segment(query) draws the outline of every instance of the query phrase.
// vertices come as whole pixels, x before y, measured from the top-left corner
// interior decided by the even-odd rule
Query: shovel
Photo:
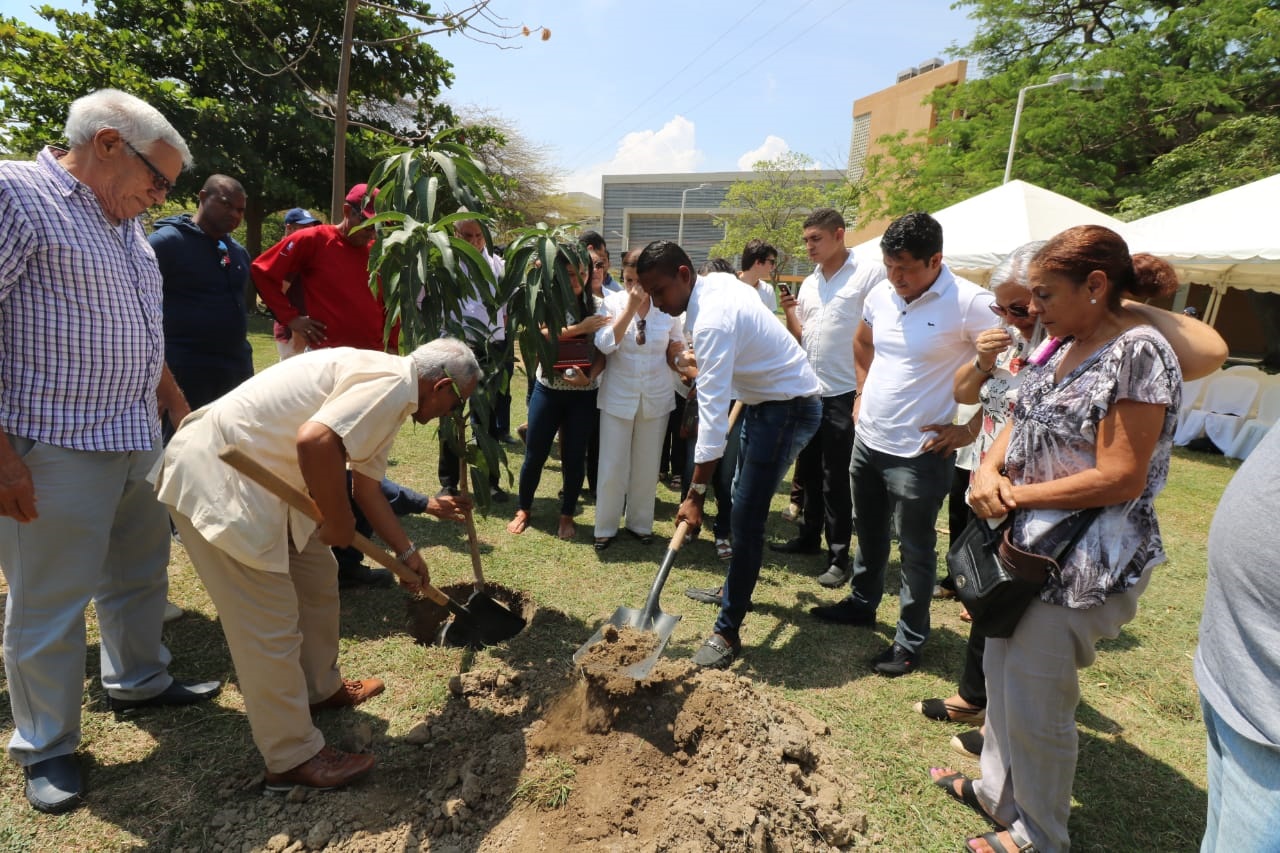
[[[651,587],[643,609],[620,607],[610,617],[572,657],[576,665],[593,645],[601,641],[607,627],[636,629],[641,631],[654,633],[658,639],[651,655],[625,669],[624,674],[632,679],[641,680],[648,676],[660,656],[681,616],[664,613],[659,606],[659,598],[675,559],[677,553],[684,542],[689,527],[688,522],[682,521],[677,527],[662,563]]]
[[[426,583],[410,568],[361,534],[355,532],[352,544],[364,554],[390,570],[406,583],[421,586],[422,594],[433,603],[448,609],[454,618],[446,629],[450,637],[450,645],[463,645],[475,648],[502,642],[518,634],[525,626],[525,620],[492,601],[494,612],[474,613],[459,604],[433,585]],[[227,445],[219,453],[219,457],[248,478],[318,523],[323,521],[319,508],[310,497],[250,457],[238,447]]]
[[[485,590],[486,586],[482,568],[477,535],[473,515],[469,510],[466,517],[469,550],[475,582],[473,591],[465,605],[476,620],[485,623],[503,624],[506,620],[518,620],[519,626],[513,633],[517,633],[524,628],[526,623],[523,618],[512,613],[492,598]],[[460,464],[459,489],[462,496],[468,496],[468,475],[469,467],[464,459]],[[447,628],[442,641],[449,645],[458,644],[451,628]]]

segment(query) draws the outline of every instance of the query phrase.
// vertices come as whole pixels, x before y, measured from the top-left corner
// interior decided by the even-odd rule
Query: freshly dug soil
[[[867,845],[865,815],[851,806],[861,799],[836,772],[825,753],[826,725],[802,710],[757,691],[749,679],[725,672],[698,670],[687,661],[660,659],[649,678],[640,682],[618,677],[654,635],[626,629],[591,648],[585,674],[574,670],[564,658],[535,659],[541,648],[528,639],[529,653],[517,649],[491,668],[463,673],[449,680],[450,700],[403,735],[375,738],[366,724],[356,724],[338,748],[372,750],[380,761],[372,777],[345,791],[315,794],[296,789],[287,796],[261,794],[261,777],[229,780],[221,795],[228,801],[206,831],[178,840],[190,850],[241,851],[467,851],[821,851]]]

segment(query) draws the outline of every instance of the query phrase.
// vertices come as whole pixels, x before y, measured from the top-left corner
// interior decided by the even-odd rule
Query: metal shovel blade
[[[627,677],[637,680],[645,679],[652,670],[665,648],[676,626],[682,617],[657,610],[651,620],[646,625],[643,610],[624,606],[617,609],[612,615],[574,654],[572,659],[575,664],[579,664],[589,649],[603,640],[604,631],[610,626],[618,629],[630,628],[655,634],[655,646],[647,657],[622,671]]]
[[[527,626],[527,621],[520,615],[511,611],[495,600],[487,593],[474,591],[468,599],[465,606],[470,613],[486,645],[494,645],[504,642],[520,633]]]

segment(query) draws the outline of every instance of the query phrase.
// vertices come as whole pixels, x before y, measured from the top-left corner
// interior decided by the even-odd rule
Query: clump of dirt
[[[409,598],[407,602],[409,634],[421,645],[458,645],[447,640],[445,629],[454,618],[449,609],[423,596]],[[484,590],[493,600],[513,613],[524,617],[527,623],[534,604],[524,593],[491,583]],[[465,605],[475,588],[472,584],[460,583],[440,587],[441,591],[455,602]]]
[[[820,851],[866,846],[866,816],[853,806],[862,798],[837,772],[826,751],[827,726],[806,712],[756,689],[751,680],[728,672],[699,670],[687,661],[660,659],[644,681],[616,677],[620,662],[631,660],[645,640],[626,631],[592,649],[593,665],[581,674],[560,657],[541,657],[534,630],[522,633],[529,650],[507,650],[510,661],[451,677],[444,707],[391,737],[354,729],[338,748],[363,748],[377,754],[379,765],[370,779],[343,791],[315,795],[300,789],[285,797],[260,794],[261,777],[228,781],[221,796],[230,801],[201,836],[174,840],[200,850],[341,851],[345,853],[599,850],[692,853],[696,851]]]

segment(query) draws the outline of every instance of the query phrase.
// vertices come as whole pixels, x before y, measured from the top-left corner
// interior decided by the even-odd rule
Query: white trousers
[[[216,607],[236,672],[254,740],[270,772],[284,772],[315,756],[325,744],[323,736],[313,723],[309,706],[333,695],[342,685],[337,662],[339,636],[339,602],[336,561],[330,549],[313,536],[301,553],[290,547],[288,572],[273,572],[247,567],[204,539],[185,516],[174,510],[173,519],[195,568]]]
[[[655,419],[621,418],[600,410],[599,463],[597,478],[597,497],[594,535],[598,538],[611,537],[618,533],[625,504],[627,529],[640,534],[652,534],[659,463],[668,418],[665,414]]]
[[[1121,628],[1135,617],[1139,597],[1150,581],[1149,568],[1134,587],[1123,593],[1109,595],[1101,606],[1079,610],[1033,600],[1010,639],[987,638],[983,663],[988,693],[985,736],[981,757],[981,778],[975,781],[975,791],[997,820],[1034,844],[1041,853],[1054,853],[1069,850],[1068,824],[1078,748],[1075,714],[1080,698],[1078,671],[1094,663],[1098,639],[1118,637]]]
[[[123,699],[147,699],[168,688],[170,654],[161,639],[162,621],[168,587],[169,528],[165,511],[145,478],[161,451],[109,452],[76,451],[12,436],[8,439],[30,471],[36,493],[38,518],[25,524],[8,517],[0,517],[0,568],[8,584],[3,651],[15,729],[7,750],[23,766],[76,751],[80,742],[87,642],[85,611],[93,600],[99,625],[101,680],[110,695]]]

